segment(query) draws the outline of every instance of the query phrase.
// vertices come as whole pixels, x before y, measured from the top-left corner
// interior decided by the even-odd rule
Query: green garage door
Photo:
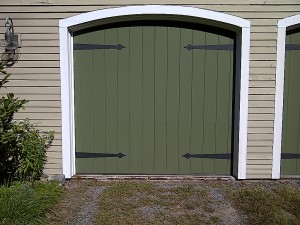
[[[300,90],[300,33],[299,31],[296,33],[288,34],[286,38],[286,50],[285,71],[284,94],[284,101],[283,124],[282,144],[281,167],[281,175],[300,175],[300,102],[299,98]]]
[[[75,112],[76,168],[76,174],[231,174],[233,74],[234,56],[234,39],[217,34],[174,25],[156,26],[149,23],[145,25],[99,27],[95,29],[74,34],[74,72]]]

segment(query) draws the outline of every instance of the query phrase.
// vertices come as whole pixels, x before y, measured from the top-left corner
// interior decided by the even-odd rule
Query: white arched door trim
[[[280,170],[282,139],[282,133],[283,111],[284,84],[285,57],[285,53],[286,33],[287,29],[292,28],[296,25],[300,24],[300,14],[298,15],[292,16],[278,21],[278,25],[277,48],[277,55],[276,78],[275,102],[274,134],[273,153],[272,179],[280,179]]]
[[[239,128],[238,141],[238,156],[237,174],[234,175],[239,179],[246,179],[247,137],[248,109],[248,92],[249,70],[250,34],[250,21],[223,13],[207,10],[189,7],[177,6],[145,5],[143,6],[130,6],[115,8],[111,8],[89,12],[61,20],[59,22],[60,52],[61,88],[62,124],[62,146],[63,172],[66,178],[71,178],[75,173],[75,143],[74,110],[73,68],[73,41],[72,32],[80,26],[80,29],[93,26],[93,21],[98,21],[128,16],[162,15],[165,16],[181,16],[193,18],[193,22],[199,23],[214,24],[220,27],[224,26],[236,31],[237,37],[236,41],[239,58],[237,68],[240,68],[236,72],[240,78]]]

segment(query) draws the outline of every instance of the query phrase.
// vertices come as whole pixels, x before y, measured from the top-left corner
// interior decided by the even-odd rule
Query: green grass
[[[264,188],[260,187],[252,188],[242,188],[231,193],[231,197],[236,206],[240,209],[247,215],[248,219],[248,224],[255,225],[265,224],[272,225],[278,224],[285,225],[300,224],[300,194],[299,190],[291,186],[282,186],[276,188],[273,190],[268,190]]]
[[[53,206],[58,200],[62,192],[62,187],[56,182],[34,182],[33,184],[29,183],[16,183],[8,187],[4,186],[0,186],[0,224],[18,225],[39,224],[45,224],[46,218],[46,214]]]

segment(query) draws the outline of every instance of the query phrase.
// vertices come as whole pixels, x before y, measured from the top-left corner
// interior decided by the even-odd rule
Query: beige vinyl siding
[[[85,1],[73,0],[49,0],[45,1],[25,0],[2,0],[0,4],[0,19],[9,16],[13,19],[16,33],[21,34],[22,44],[20,61],[7,71],[13,74],[12,79],[7,90],[15,92],[19,97],[30,100],[25,111],[18,114],[17,119],[29,118],[38,123],[39,127],[44,130],[52,130],[56,131],[54,144],[48,152],[48,163],[44,172],[51,174],[62,174],[61,151],[61,119],[60,96],[59,53],[58,20],[86,12],[106,8],[130,5],[159,4],[180,5],[195,7],[223,12],[243,18],[251,21],[250,77],[249,86],[249,117],[248,140],[247,171],[247,178],[253,179],[266,178],[271,178],[272,170],[272,157],[275,87],[276,54],[277,20],[300,13],[300,0],[294,0],[172,0],[154,0],[150,1],[140,0],[117,0],[113,1],[103,0],[89,0]],[[0,34],[2,37],[4,30],[4,19],[0,24]]]

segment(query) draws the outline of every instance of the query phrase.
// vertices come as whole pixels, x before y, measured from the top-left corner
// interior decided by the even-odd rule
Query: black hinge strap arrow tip
[[[185,48],[190,51],[191,50],[195,49],[210,50],[222,50],[233,51],[234,49],[234,45],[230,44],[218,45],[196,45],[188,44],[188,45],[183,48]]]
[[[281,158],[284,159],[300,159],[300,154],[294,153],[281,153]]]
[[[80,152],[76,152],[75,154],[76,158],[98,158],[111,157],[122,158],[126,156],[125,154],[121,153],[92,153]]]
[[[86,50],[103,49],[115,49],[120,50],[126,47],[121,44],[111,45],[94,44],[80,44],[76,43],[73,46],[75,51],[76,50]]]
[[[298,50],[300,50],[300,44],[286,44],[286,47],[285,47],[287,51]]]
[[[230,153],[218,154],[193,154],[187,153],[184,155],[181,156],[187,158],[185,159],[196,158],[204,158],[221,159],[231,159],[231,155]]]

